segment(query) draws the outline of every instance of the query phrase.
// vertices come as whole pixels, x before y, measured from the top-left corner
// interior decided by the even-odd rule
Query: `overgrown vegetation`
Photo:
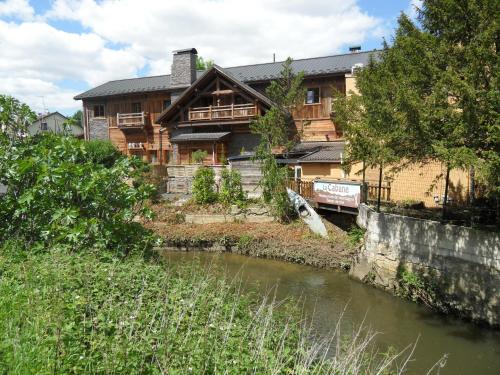
[[[247,196],[243,189],[241,175],[239,171],[235,169],[224,168],[221,173],[221,178],[219,196],[219,201],[226,206],[236,205],[240,208],[245,207],[247,202]]]
[[[21,138],[27,133],[27,128],[32,122],[36,120],[36,114],[27,104],[23,103],[11,96],[7,95],[0,95],[0,131],[7,140],[12,143]]]
[[[356,225],[352,225],[349,229],[347,233],[347,244],[352,247],[356,247],[360,245],[363,241],[364,237],[366,231],[362,228],[361,228]]]
[[[112,254],[89,252],[70,253],[54,250],[35,254],[20,248],[21,244],[9,243],[0,248],[0,355],[0,372],[12,374],[97,373],[139,374],[150,373],[173,373],[292,374],[367,374],[382,370],[389,374],[404,358],[396,360],[398,354],[390,355],[378,354],[374,346],[374,334],[365,329],[346,335],[339,331],[340,323],[327,340],[317,340],[300,318],[294,305],[273,300],[272,293],[260,300],[251,295],[241,295],[239,280],[228,280],[219,272],[209,272],[197,265],[166,267],[157,261],[148,261],[138,254],[119,259]],[[323,356],[332,344],[336,346],[330,357]]]
[[[215,173],[213,169],[205,167],[200,167],[195,173],[193,182],[192,191],[194,199],[197,204],[205,204],[214,203],[217,199],[217,193],[215,187]]]
[[[261,163],[262,177],[260,183],[263,191],[262,195],[265,203],[270,204],[275,216],[283,220],[288,220],[293,212],[286,190],[288,175],[287,166],[279,165],[273,153],[277,150],[288,151],[293,145],[293,138],[290,133],[293,128],[292,111],[304,102],[305,90],[303,86],[303,72],[295,73],[292,68],[292,59],[288,58],[283,64],[279,78],[271,82],[266,90],[266,94],[273,103],[272,107],[262,116],[251,123],[250,127],[253,133],[258,134],[261,140],[255,152],[255,159]]]
[[[397,292],[400,296],[411,300],[415,302],[419,302],[438,310],[447,311],[437,297],[437,288],[432,281],[432,277],[426,276],[421,272],[416,272],[408,269],[408,268],[402,266],[399,267],[397,277],[399,288]]]
[[[0,242],[15,238],[28,247],[41,250],[47,247],[58,245],[73,250],[86,247],[105,249],[112,248],[118,252],[127,252],[137,247],[146,246],[151,237],[133,219],[138,215],[149,215],[150,211],[142,204],[151,196],[154,188],[147,184],[130,185],[127,181],[133,181],[142,163],[138,160],[121,157],[115,161],[113,165],[106,166],[98,163],[90,157],[85,142],[71,137],[62,137],[52,134],[42,134],[9,144],[5,137],[0,137],[0,182],[7,186],[7,191],[0,201]]]
[[[119,151],[110,141],[100,140],[91,140],[84,143],[85,148],[86,152],[86,159],[90,162],[103,165],[108,168],[114,165],[116,161],[123,158],[123,155]]]
[[[208,155],[207,151],[203,150],[197,150],[192,153],[192,160],[197,164],[202,164],[204,160],[207,156]]]

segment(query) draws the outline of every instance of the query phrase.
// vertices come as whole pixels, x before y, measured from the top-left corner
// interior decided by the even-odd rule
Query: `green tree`
[[[22,241],[26,246],[41,249],[55,245],[65,247],[71,250],[82,248],[112,249],[118,252],[127,252],[144,244],[149,237],[135,219],[141,215],[149,215],[150,211],[144,207],[143,202],[152,196],[153,187],[147,184],[129,184],[137,179],[140,163],[136,159],[123,157],[108,168],[89,159],[85,142],[72,137],[63,137],[53,134],[42,134],[24,139],[11,147],[4,136],[0,136],[0,183],[7,185],[7,191],[0,201],[0,242],[11,239]]]
[[[36,120],[36,115],[27,104],[22,103],[13,97],[8,95],[0,95],[0,131],[7,135],[8,139],[12,142],[17,139],[23,136],[27,133],[27,127]]]
[[[286,166],[279,165],[275,157],[274,151],[288,151],[293,146],[294,142],[292,135],[293,122],[292,111],[303,103],[305,95],[305,89],[303,85],[304,72],[294,73],[292,67],[292,59],[288,58],[283,64],[279,78],[271,82],[265,92],[273,103],[269,110],[250,124],[251,131],[260,136],[260,142],[256,149],[255,157],[261,164],[262,177],[260,183],[263,190],[263,198],[266,203],[271,204],[276,217],[287,219],[292,211],[286,190],[288,171]]]
[[[400,16],[392,47],[385,45],[378,58],[372,59],[366,68],[356,72],[359,94],[337,99],[334,104],[337,120],[344,128],[347,141],[347,154],[349,162],[365,160],[367,167],[390,162],[400,168],[410,163],[438,160],[445,164],[448,170],[455,168],[467,169],[473,167],[477,169],[477,177],[491,188],[491,192],[498,192],[500,128],[498,115],[499,97],[496,73],[498,69],[497,49],[499,25],[497,18],[491,16],[500,12],[496,1],[424,0],[422,9],[418,10],[420,26],[415,25],[404,13]]]
[[[206,70],[210,68],[214,65],[214,61],[210,59],[207,59],[206,62],[202,56],[197,56],[196,59],[196,69],[199,70]]]
[[[215,189],[215,173],[212,168],[204,167],[200,167],[195,173],[192,190],[194,199],[197,204],[207,204],[215,202],[217,199],[217,193]]]
[[[241,173],[237,169],[233,169],[223,168],[222,170],[221,177],[219,197],[219,201],[226,206],[234,204],[241,208],[245,206],[247,198],[246,194],[243,189]]]

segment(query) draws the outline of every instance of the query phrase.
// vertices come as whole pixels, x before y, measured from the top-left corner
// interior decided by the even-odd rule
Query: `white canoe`
[[[297,193],[287,187],[287,192],[290,200],[296,211],[300,217],[309,227],[313,232],[320,235],[325,238],[328,238],[327,230],[319,215],[317,213],[308,203],[304,198]]]

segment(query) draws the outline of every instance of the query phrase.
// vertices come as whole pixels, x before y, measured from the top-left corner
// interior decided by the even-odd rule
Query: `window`
[[[157,156],[157,152],[155,151],[150,151],[149,156],[150,154],[150,162],[153,163],[157,163],[158,161]]]
[[[132,111],[130,112],[134,113],[138,113],[142,112],[141,103],[139,103],[141,102],[131,103]]]
[[[306,104],[315,104],[320,103],[320,91],[319,87],[317,88],[309,88],[307,89],[306,98]]]
[[[296,181],[299,180],[301,180],[302,176],[302,167],[300,166],[295,166],[294,170],[295,172],[295,173],[294,177]]]
[[[171,99],[167,99],[163,101],[163,110],[164,110],[170,106],[171,104]]]
[[[48,124],[46,122],[42,122],[41,125],[41,131],[47,131],[48,129]]]
[[[105,117],[104,109],[104,105],[100,104],[98,105],[94,105],[93,110],[93,117]]]

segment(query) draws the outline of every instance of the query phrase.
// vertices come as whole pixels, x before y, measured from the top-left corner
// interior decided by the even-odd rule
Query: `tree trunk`
[[[382,181],[382,164],[380,164],[379,174],[378,189],[377,206],[377,212],[380,212],[381,195]]]
[[[445,188],[443,204],[442,211],[442,220],[440,220],[444,223],[446,219],[446,209],[448,198],[449,180],[450,168],[451,167],[447,166],[446,173]]]

